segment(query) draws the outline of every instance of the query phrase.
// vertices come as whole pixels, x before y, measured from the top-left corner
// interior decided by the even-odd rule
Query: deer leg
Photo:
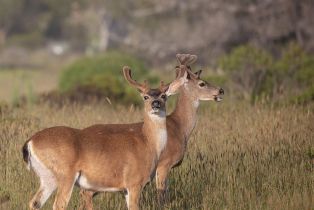
[[[56,188],[56,181],[53,179],[48,178],[50,177],[45,177],[41,179],[41,183],[40,187],[32,199],[29,204],[30,209],[33,210],[40,209],[44,204]]]
[[[93,210],[93,199],[92,201],[93,195],[96,193],[93,191],[86,190],[84,189],[80,189],[80,201],[78,210]]]
[[[169,172],[169,168],[163,167],[158,167],[156,173],[156,183],[158,198],[157,196],[159,205],[163,206],[165,204],[167,195],[166,196],[167,190],[167,177]]]
[[[33,170],[39,178],[40,180],[40,187],[32,199],[29,204],[29,208],[32,210],[40,209],[44,204],[50,196],[57,186],[57,182],[51,170],[46,167],[38,158],[37,156],[31,154],[30,159],[31,165]]]
[[[70,178],[63,178],[62,180],[58,180],[58,188],[57,192],[53,206],[53,210],[65,210],[67,206],[71,196],[74,184],[76,180],[77,176],[73,176]]]
[[[140,186],[134,186],[127,189],[126,197],[127,207],[128,205],[128,210],[139,210],[139,200],[142,189],[142,187]]]

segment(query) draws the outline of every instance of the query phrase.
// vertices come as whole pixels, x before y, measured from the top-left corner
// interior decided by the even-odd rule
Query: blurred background
[[[148,80],[155,88],[161,79],[169,82],[175,78],[176,53],[196,54],[199,58],[191,67],[195,71],[203,68],[202,78],[211,83],[223,87],[225,91],[224,101],[220,103],[203,103],[199,110],[199,118],[196,128],[192,133],[182,166],[171,172],[169,183],[170,201],[165,209],[179,210],[186,209],[222,209],[241,210],[245,209],[280,210],[295,209],[306,210],[313,209],[314,195],[314,7],[314,0],[0,0],[0,209],[27,209],[28,203],[39,184],[36,175],[27,171],[21,156],[22,145],[36,132],[44,128],[59,125],[81,128],[100,123],[124,123],[137,122],[142,119],[141,109],[142,100],[137,92],[127,84],[122,75],[122,66],[127,65],[132,67],[134,78],[139,81]],[[94,198],[95,209],[125,209],[123,194],[106,193]],[[154,184],[150,184],[145,190],[141,202],[141,209],[159,209]],[[77,187],[73,194],[69,209],[77,209],[79,201]],[[174,107],[175,97],[170,97],[169,114]],[[53,198],[42,209],[51,209]]]
[[[203,69],[205,80],[225,88],[229,100],[245,100],[251,103],[308,103],[314,100],[314,0],[160,0],[156,1],[142,0],[1,0],[0,5],[0,98],[1,104],[11,104],[18,106],[24,103],[37,103],[43,101],[58,103],[65,101],[85,102],[91,100],[106,100],[110,103],[139,104],[138,94],[126,85],[121,73],[122,66],[129,65],[134,71],[134,77],[139,80],[146,78],[155,86],[160,78],[169,81],[174,78],[174,68],[177,63],[175,57],[176,53],[189,53],[198,55],[199,59],[192,67],[193,70]]]

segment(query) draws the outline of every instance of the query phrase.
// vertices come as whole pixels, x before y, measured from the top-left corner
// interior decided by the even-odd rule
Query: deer
[[[167,178],[172,168],[179,166],[182,163],[184,155],[186,151],[189,138],[197,122],[197,113],[199,105],[199,101],[213,101],[220,102],[224,94],[224,90],[205,81],[200,78],[202,70],[193,73],[190,66],[192,64],[197,60],[197,56],[188,54],[177,54],[176,57],[180,66],[176,66],[176,75],[178,75],[182,65],[186,67],[184,69],[188,74],[188,82],[181,86],[178,92],[179,96],[174,111],[166,117],[166,123],[168,140],[165,148],[162,153],[158,162],[157,168],[155,176],[157,192],[158,192],[158,201],[161,206],[164,205],[166,198],[166,193],[168,189]],[[82,189],[80,191],[80,204],[79,209],[82,210],[86,209],[91,210],[93,209],[92,197],[98,193],[95,191],[90,191]],[[143,122],[132,125],[134,130],[139,130]],[[103,129],[107,129],[104,126]]]
[[[23,158],[27,164],[28,168],[33,170],[40,180],[40,187],[29,203],[29,208],[33,210],[41,208],[53,192],[57,190],[53,206],[54,210],[66,209],[71,196],[74,185],[86,190],[102,192],[107,191],[112,192],[121,191],[125,193],[125,197],[128,209],[135,210],[139,209],[139,199],[142,189],[151,179],[154,176],[158,160],[167,142],[166,119],[166,105],[167,97],[176,93],[179,88],[187,81],[187,74],[182,66],[179,74],[174,81],[166,85],[161,80],[159,88],[154,89],[150,88],[148,82],[140,83],[132,78],[131,69],[126,66],[123,69],[124,77],[130,85],[138,90],[143,99],[144,104],[143,122],[137,130],[133,129],[133,124],[119,124],[93,125],[84,129],[79,129],[63,126],[58,126],[44,129],[36,133],[30,138],[26,142],[22,148]],[[107,129],[116,131],[111,133],[103,129],[104,125]]]

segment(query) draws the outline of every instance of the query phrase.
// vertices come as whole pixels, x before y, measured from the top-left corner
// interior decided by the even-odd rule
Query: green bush
[[[249,45],[240,46],[236,48],[229,54],[223,57],[219,61],[219,65],[227,74],[231,80],[231,90],[233,90],[235,95],[241,96],[252,101],[270,99],[283,102],[290,101],[301,103],[305,103],[314,100],[314,89],[312,84],[314,84],[314,56],[307,53],[297,43],[289,43],[287,46],[282,48],[278,57],[273,56],[273,55],[265,50]]]
[[[141,101],[139,95],[136,90],[129,85],[124,78],[122,72],[122,68],[126,65],[131,67],[134,78],[139,81],[143,81],[143,78],[155,81],[155,77],[149,76],[147,70],[142,62],[132,56],[122,53],[112,51],[97,56],[80,58],[65,68],[62,73],[60,78],[59,87],[62,93],[70,93],[79,89],[81,90],[85,88],[95,90],[98,94],[100,93],[104,98],[107,97],[112,101],[130,104],[131,103],[138,105]]]
[[[266,51],[258,48],[251,45],[242,45],[232,50],[230,54],[222,57],[219,61],[219,64],[221,68],[227,71],[233,72],[236,71],[243,71],[245,67],[246,68],[253,68],[257,69],[262,68],[268,68],[272,63],[272,56]]]
[[[290,94],[289,98],[293,98],[292,102],[293,101],[304,103],[314,100],[314,89],[313,85],[314,81],[314,56],[309,54],[302,49],[302,47],[295,43],[289,43],[286,47],[282,49],[281,57],[277,61],[274,65],[272,72],[274,75],[276,83],[276,86],[280,88],[279,92],[283,90],[285,92]],[[274,91],[278,91],[277,87]]]
[[[202,79],[214,85],[220,86],[224,86],[226,84],[227,80],[226,76],[224,75],[217,75],[213,74],[211,75],[203,76]]]
[[[260,94],[264,81],[267,74],[273,63],[273,59],[271,54],[264,50],[258,48],[251,45],[242,45],[232,50],[230,54],[223,56],[218,62],[219,67],[226,71],[227,75],[231,78],[233,84],[230,85],[234,86],[231,88],[236,96],[243,97],[246,99],[250,99],[256,95]]]

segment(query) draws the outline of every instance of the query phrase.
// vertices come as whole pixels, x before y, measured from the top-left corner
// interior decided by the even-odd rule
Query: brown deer
[[[177,54],[177,59],[180,65],[184,65],[188,75],[188,81],[179,90],[179,97],[177,101],[175,109],[166,119],[168,140],[165,148],[160,157],[156,172],[156,186],[158,190],[158,199],[161,205],[164,203],[165,195],[167,188],[167,176],[172,168],[178,166],[182,162],[186,149],[189,137],[195,126],[197,119],[197,112],[200,100],[213,100],[218,102],[222,100],[221,95],[225,94],[223,89],[212,85],[200,79],[201,70],[195,73],[191,72],[190,65],[196,61],[197,57],[196,55],[182,54]],[[91,210],[93,209],[92,198],[96,191],[90,191],[82,189],[80,193],[81,199],[80,208],[81,210],[86,209]],[[143,123],[138,123],[133,125],[133,130],[140,130]],[[176,67],[177,76],[180,69],[179,67]],[[109,132],[109,128],[103,127],[103,129]]]
[[[63,126],[48,128],[38,132],[29,139],[25,144],[23,148],[23,156],[29,167],[34,170],[40,180],[40,188],[30,202],[30,209],[37,209],[41,208],[54,190],[58,189],[53,206],[54,210],[65,209],[71,196],[72,190],[75,184],[84,189],[94,191],[125,191],[128,209],[138,209],[138,203],[140,195],[142,189],[155,173],[157,163],[160,155],[167,143],[166,118],[166,105],[167,96],[175,93],[187,80],[187,75],[183,65],[178,76],[172,83],[165,85],[162,81],[160,87],[156,89],[149,88],[148,83],[141,84],[131,78],[131,69],[127,67],[123,68],[124,76],[131,86],[137,88],[144,100],[144,121],[137,130],[133,129],[133,124],[117,124],[95,125],[82,130]],[[107,129],[115,131],[111,133],[103,129],[104,125]]]

